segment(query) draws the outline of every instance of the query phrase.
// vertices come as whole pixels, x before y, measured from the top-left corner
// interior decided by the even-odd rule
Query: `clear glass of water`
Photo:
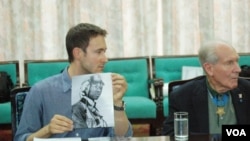
[[[188,112],[175,112],[174,115],[174,126],[175,140],[180,141],[180,140],[183,141],[187,141],[188,139],[189,132],[188,127]]]

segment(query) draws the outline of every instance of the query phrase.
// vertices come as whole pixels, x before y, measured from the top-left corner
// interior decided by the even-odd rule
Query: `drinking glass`
[[[188,128],[188,112],[175,112],[174,115],[174,126],[175,140],[180,141],[180,140],[183,141],[188,140],[189,131]]]

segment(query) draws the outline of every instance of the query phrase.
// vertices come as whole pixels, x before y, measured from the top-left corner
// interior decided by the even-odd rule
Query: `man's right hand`
[[[64,116],[60,115],[54,115],[49,124],[45,126],[41,129],[34,133],[29,136],[26,141],[33,141],[34,137],[41,138],[49,138],[51,135],[59,133],[63,133],[68,131],[72,131],[73,129],[73,121],[70,119]]]
[[[70,119],[64,116],[58,115],[54,115],[49,124],[48,123],[48,127],[49,133],[54,134],[59,133],[63,133],[68,131],[72,131],[73,129],[73,121]]]

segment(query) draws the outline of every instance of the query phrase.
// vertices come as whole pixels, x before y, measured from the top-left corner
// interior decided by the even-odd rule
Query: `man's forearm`
[[[34,137],[45,138],[47,138],[51,136],[51,133],[49,131],[49,127],[48,126],[50,125],[48,125],[42,128],[36,132],[32,134],[28,137],[26,141],[33,141]]]
[[[116,111],[116,109],[114,113],[115,115],[115,134],[118,136],[123,136],[127,133],[129,126],[130,123],[125,112],[126,111]]]

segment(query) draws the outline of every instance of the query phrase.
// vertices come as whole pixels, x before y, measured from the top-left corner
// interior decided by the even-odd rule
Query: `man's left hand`
[[[122,104],[122,99],[127,89],[127,83],[125,79],[122,75],[116,73],[112,73],[112,80],[113,90],[114,104],[118,106]]]

